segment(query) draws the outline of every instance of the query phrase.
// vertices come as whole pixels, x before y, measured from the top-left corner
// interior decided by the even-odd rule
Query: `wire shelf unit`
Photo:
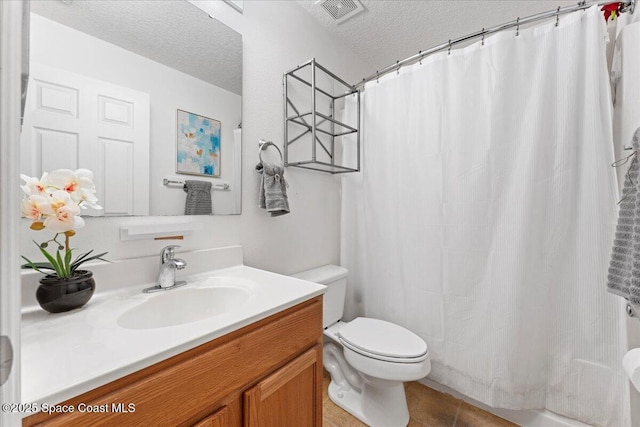
[[[284,165],[331,173],[359,172],[360,168],[360,92],[313,59],[283,74],[284,105]],[[356,116],[352,124],[336,119],[336,112],[342,108],[346,97],[351,95],[356,97]],[[349,151],[355,149],[356,155],[353,161],[345,161],[344,151],[350,143]]]

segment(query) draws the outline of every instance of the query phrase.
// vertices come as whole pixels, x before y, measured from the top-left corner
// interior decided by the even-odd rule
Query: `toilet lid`
[[[359,317],[353,320],[340,329],[337,334],[344,345],[357,352],[372,357],[392,361],[417,361],[426,357],[428,351],[426,343],[414,333],[398,325],[383,320]]]

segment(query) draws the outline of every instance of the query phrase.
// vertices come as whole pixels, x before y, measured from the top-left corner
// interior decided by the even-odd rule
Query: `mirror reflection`
[[[242,36],[186,1],[135,1],[70,0],[62,1],[31,1],[30,44],[30,75],[21,143],[21,172],[32,177],[60,168],[73,169],[85,168],[93,171],[97,195],[105,210],[88,213],[95,216],[152,215],[180,215],[186,213],[203,213],[200,196],[198,209],[189,209],[188,202],[193,190],[210,192],[213,214],[241,214],[241,144]]]

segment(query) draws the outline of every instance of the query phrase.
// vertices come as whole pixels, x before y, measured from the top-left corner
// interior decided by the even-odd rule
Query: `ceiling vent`
[[[363,6],[358,0],[320,0],[319,2],[322,7],[338,24],[343,22],[365,10]]]

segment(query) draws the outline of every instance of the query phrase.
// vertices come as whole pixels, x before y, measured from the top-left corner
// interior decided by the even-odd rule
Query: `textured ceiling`
[[[396,0],[361,0],[366,10],[338,25],[316,0],[297,0],[298,4],[306,10],[325,28],[340,39],[364,61],[372,67],[372,73],[402,59],[447,41],[521,17],[555,9],[559,6],[575,5],[578,1],[554,0],[496,0],[492,1],[478,0],[418,1]]]
[[[215,19],[209,18],[206,13],[184,0],[143,1],[97,0],[79,0],[62,2],[57,0],[31,0],[31,8],[33,12],[161,63],[240,95],[242,88],[242,36]]]

